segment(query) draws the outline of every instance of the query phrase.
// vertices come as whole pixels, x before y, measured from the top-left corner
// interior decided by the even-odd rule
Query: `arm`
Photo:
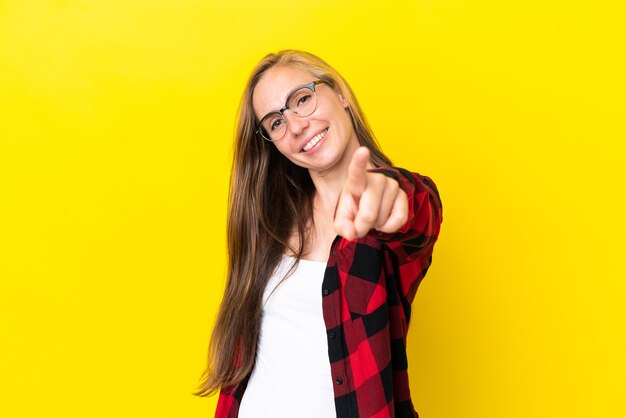
[[[398,168],[390,167],[380,167],[367,170],[364,158],[370,154],[359,150],[353,158],[348,179],[341,194],[335,217],[335,228],[338,234],[349,240],[367,235],[383,243],[387,247],[396,267],[386,266],[390,271],[395,269],[397,286],[404,301],[403,305],[408,319],[410,306],[419,285],[429,268],[434,244],[437,239],[442,221],[442,205],[436,186],[430,178]]]

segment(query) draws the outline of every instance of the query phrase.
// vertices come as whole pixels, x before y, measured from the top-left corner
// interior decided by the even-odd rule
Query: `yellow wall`
[[[0,417],[209,417],[216,401],[189,395],[204,365],[206,347],[224,278],[225,210],[231,137],[237,103],[249,70],[265,53],[283,48],[307,49],[325,58],[349,79],[383,145],[396,164],[427,174],[439,184],[446,216],[432,268],[417,295],[409,341],[411,382],[416,408],[424,418],[609,417],[625,416],[626,360],[624,237],[624,120],[624,14],[619,2],[461,0],[272,2],[176,0],[0,0]]]

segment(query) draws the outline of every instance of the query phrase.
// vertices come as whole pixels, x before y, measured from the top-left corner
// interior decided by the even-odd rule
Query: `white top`
[[[323,318],[321,286],[327,262],[301,260],[295,272],[272,292],[288,271],[295,258],[284,256],[269,281],[264,293],[260,335],[255,364],[241,403],[238,417],[243,418],[336,418],[333,387],[329,360],[326,330]]]

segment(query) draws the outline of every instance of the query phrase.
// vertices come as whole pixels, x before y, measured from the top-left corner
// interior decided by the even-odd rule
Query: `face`
[[[358,147],[358,139],[347,110],[348,104],[341,94],[334,90],[327,83],[316,84],[317,106],[311,116],[299,117],[286,109],[283,114],[288,126],[285,135],[280,141],[272,142],[284,156],[294,163],[309,170],[312,174],[322,174],[340,170],[347,170],[348,164],[353,153]],[[294,67],[283,66],[270,69],[262,76],[253,92],[253,107],[258,121],[269,113],[282,109],[289,94],[300,86],[315,81],[316,77],[305,71]]]

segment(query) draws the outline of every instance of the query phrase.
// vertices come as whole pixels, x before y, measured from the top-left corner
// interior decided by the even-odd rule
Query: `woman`
[[[216,417],[299,417],[417,417],[410,398],[407,373],[406,340],[411,304],[418,286],[427,271],[442,218],[441,205],[435,184],[427,177],[391,166],[390,160],[382,153],[347,82],[323,60],[307,52],[288,50],[266,56],[253,71],[241,100],[229,199],[228,240],[229,263],[227,285],[210,344],[209,363],[198,395],[209,395],[221,388]]]

